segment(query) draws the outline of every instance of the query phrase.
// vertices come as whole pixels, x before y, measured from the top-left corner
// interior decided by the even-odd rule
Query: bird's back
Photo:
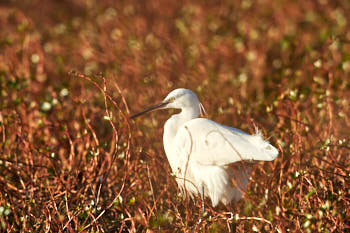
[[[258,130],[255,135],[248,134],[241,130],[222,125],[208,119],[202,118],[196,118],[185,123],[179,128],[174,139],[174,148],[183,156],[188,157],[192,160],[204,165],[225,165],[239,161],[245,160],[252,161],[269,161],[273,160],[277,157],[278,153],[277,149],[268,142],[263,139],[261,134]]]

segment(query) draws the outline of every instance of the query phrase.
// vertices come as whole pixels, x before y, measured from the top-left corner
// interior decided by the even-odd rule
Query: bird
[[[263,139],[263,135],[259,129],[255,126],[255,134],[251,135],[241,130],[220,124],[207,118],[200,117],[205,111],[197,96],[193,91],[183,88],[179,88],[170,92],[163,101],[140,112],[129,117],[133,119],[146,113],[161,109],[180,109],[180,112],[171,116],[164,125],[163,142],[165,153],[180,190],[191,198],[201,195],[202,201],[202,207],[204,212],[204,198],[209,197],[214,208],[221,202],[226,205],[233,201],[238,203],[247,189],[251,173],[252,163],[260,161],[273,161],[278,155],[278,150],[267,141]]]

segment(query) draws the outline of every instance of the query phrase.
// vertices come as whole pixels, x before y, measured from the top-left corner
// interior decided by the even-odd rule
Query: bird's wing
[[[213,121],[203,118],[197,118],[187,122],[180,127],[174,139],[174,148],[180,156],[184,159],[205,165],[227,165],[238,161],[245,160],[271,161],[277,157],[278,153],[277,149],[268,142],[263,139],[261,133],[258,132],[254,135],[250,135],[238,129],[233,128],[221,125]]]

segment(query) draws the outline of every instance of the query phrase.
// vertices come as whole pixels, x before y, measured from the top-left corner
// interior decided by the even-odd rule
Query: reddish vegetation
[[[128,120],[129,114],[159,101],[174,88],[183,87],[195,90],[212,120],[253,133],[256,124],[279,150],[281,154],[275,161],[256,165],[248,191],[240,202],[232,204],[231,208],[222,205],[211,209],[210,200],[206,200],[206,218],[194,230],[201,232],[228,232],[228,211],[233,209],[236,216],[230,226],[240,232],[302,232],[347,232],[350,228],[350,103],[350,29],[350,1],[265,1],[238,0],[230,1],[111,1],[54,1],[25,0],[21,1],[1,1],[0,9],[0,231],[45,232],[187,232],[192,230],[200,216],[200,200],[183,201],[172,176],[162,146],[162,126],[169,113],[150,114],[135,121]]]

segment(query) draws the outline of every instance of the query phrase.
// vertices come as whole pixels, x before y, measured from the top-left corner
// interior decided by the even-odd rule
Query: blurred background
[[[294,1],[275,0],[173,1],[151,1],[73,0],[69,1],[2,0],[0,6],[0,231],[81,232],[190,232],[200,216],[200,199],[184,201],[173,177],[162,147],[162,128],[171,111],[148,115],[131,122],[127,116],[163,99],[171,90],[182,87],[195,91],[206,109],[209,119],[253,133],[255,124],[262,129],[265,136],[281,151],[279,156],[273,163],[261,163],[255,167],[248,191],[240,202],[232,204],[236,217],[233,224],[238,232],[344,232],[350,228],[350,159],[350,121],[349,117],[350,81],[350,32],[349,22],[350,2],[334,0]],[[210,200],[206,200],[207,219],[194,230],[201,232],[228,232],[226,211],[230,209],[222,205],[212,210]]]

